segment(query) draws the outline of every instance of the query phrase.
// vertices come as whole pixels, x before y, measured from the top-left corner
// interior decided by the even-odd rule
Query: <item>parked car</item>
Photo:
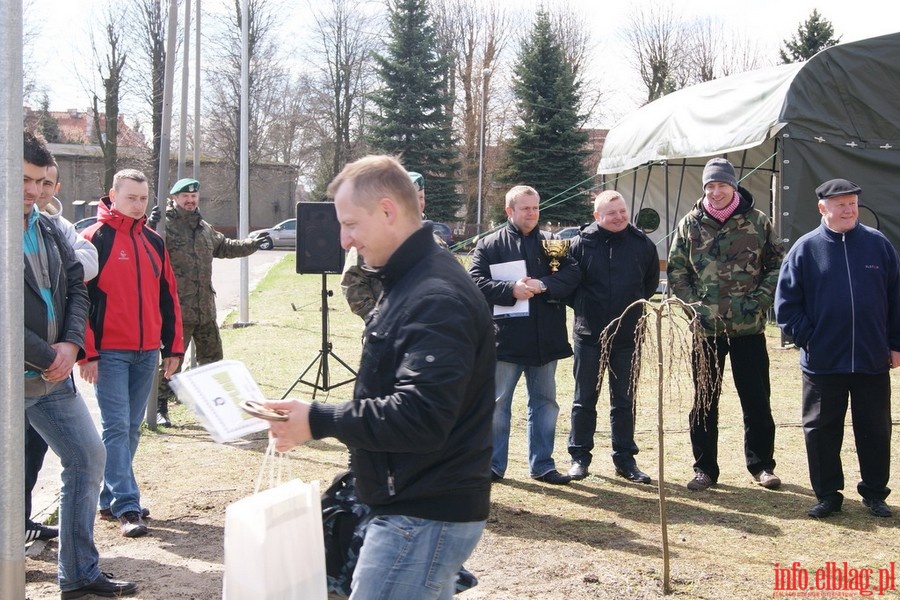
[[[90,216],[77,221],[73,224],[76,232],[80,233],[81,232],[92,225],[97,221],[97,216]]]
[[[433,222],[433,229],[435,234],[436,234],[449,246],[453,244],[453,232],[451,227],[447,224],[438,222]]]
[[[575,237],[579,234],[581,227],[579,226],[569,226],[571,227],[566,227],[556,232],[557,237],[560,239],[571,239]]]
[[[248,237],[255,239],[263,233],[268,233],[272,242],[259,247],[265,250],[270,250],[276,247],[294,248],[296,245],[296,219],[288,219],[270,228],[257,230],[250,232]]]

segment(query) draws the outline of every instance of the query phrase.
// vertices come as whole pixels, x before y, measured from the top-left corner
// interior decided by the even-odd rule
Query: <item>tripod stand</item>
[[[282,399],[286,398],[297,385],[302,383],[313,388],[313,400],[318,390],[327,391],[352,382],[356,379],[357,372],[333,352],[332,345],[329,339],[328,312],[328,297],[334,294],[326,288],[326,274],[322,273],[322,280],[321,300],[322,327],[321,348],[318,354],[306,367],[282,397]],[[328,360],[330,355],[353,375],[350,378],[334,384],[330,384],[330,377]],[[312,367],[318,363],[315,382],[311,382],[303,379]]]

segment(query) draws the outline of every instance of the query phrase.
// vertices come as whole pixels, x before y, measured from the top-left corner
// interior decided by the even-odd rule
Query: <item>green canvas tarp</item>
[[[851,179],[862,187],[861,220],[880,229],[900,248],[900,33],[838,45],[823,51],[808,61],[742,73],[685,88],[639,108],[617,124],[607,134],[598,169],[605,187],[617,189],[630,200],[635,220],[643,208],[657,212],[661,225],[649,235],[657,242],[662,259],[667,254],[669,233],[700,196],[702,167],[711,156],[723,156],[735,164],[741,184],[753,193],[758,208],[771,215],[788,247],[796,238],[820,224],[814,189],[822,181],[836,177]]]

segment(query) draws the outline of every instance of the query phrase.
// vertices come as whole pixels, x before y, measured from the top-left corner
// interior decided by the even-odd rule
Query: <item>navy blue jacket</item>
[[[364,344],[353,400],[342,404],[313,404],[309,415],[313,438],[335,437],[349,446],[359,498],[378,514],[393,514],[455,522],[485,521],[489,512],[492,414],[494,409],[495,338],[489,307],[455,257],[434,242],[429,224],[408,238],[391,256],[386,265],[375,273],[383,285],[383,295],[367,319]]]
[[[809,374],[884,373],[890,369],[890,350],[900,351],[900,264],[896,251],[882,233],[859,223],[855,228],[843,234],[834,232],[823,225],[798,239],[782,264],[775,296],[775,307],[777,322],[801,350],[800,368]]]
[[[566,305],[558,300],[568,298],[580,282],[580,270],[570,257],[563,258],[557,272],[552,273],[549,259],[542,248],[541,240],[554,237],[535,229],[525,236],[512,223],[479,240],[468,271],[490,305],[511,306],[517,304],[513,292],[514,282],[491,279],[491,265],[520,260],[525,260],[527,276],[539,279],[547,286],[547,292],[533,296],[529,301],[529,315],[522,317],[497,318],[497,360],[527,366],[542,366],[552,361],[572,356],[566,321]]]

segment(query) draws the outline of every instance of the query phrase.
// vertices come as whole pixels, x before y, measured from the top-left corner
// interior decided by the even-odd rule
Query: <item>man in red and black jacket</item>
[[[149,194],[147,179],[139,170],[126,169],[117,173],[108,197],[102,198],[98,207],[98,222],[82,234],[98,249],[99,275],[88,284],[91,307],[85,341],[85,359],[80,362],[81,377],[94,384],[101,414],[102,437],[107,453],[103,487],[99,499],[101,518],[118,518],[124,537],[137,537],[148,533],[143,518],[149,513],[141,507],[140,495],[132,466],[140,435],[140,429],[161,352],[167,376],[174,372],[184,351],[181,313],[174,276],[164,242],[158,234],[144,226]]]

